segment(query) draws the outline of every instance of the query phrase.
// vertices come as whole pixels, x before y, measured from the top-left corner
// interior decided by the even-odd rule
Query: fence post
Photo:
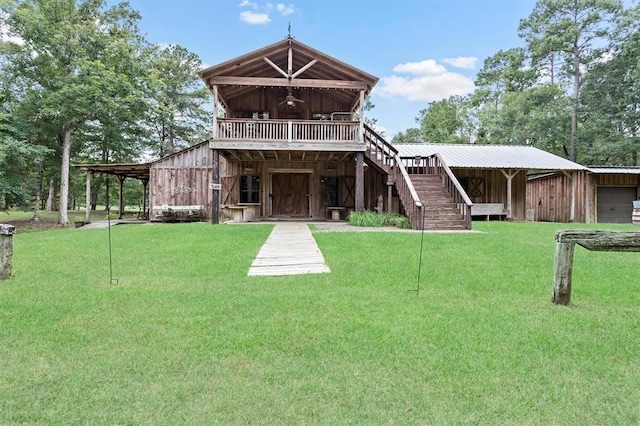
[[[14,225],[4,224],[0,224],[0,281],[9,278],[11,274],[11,264],[13,247],[12,240],[15,229]]]

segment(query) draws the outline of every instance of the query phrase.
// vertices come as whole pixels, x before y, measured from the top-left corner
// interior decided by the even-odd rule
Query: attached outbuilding
[[[640,167],[589,167],[583,171],[579,172],[575,180],[578,197],[574,220],[578,222],[595,223],[632,223],[633,202],[640,199]],[[548,173],[532,174],[527,182],[528,198],[526,207],[534,212],[535,220],[539,221],[562,222],[571,222],[570,207],[566,201],[567,197],[567,189],[570,184],[566,176],[560,173]]]

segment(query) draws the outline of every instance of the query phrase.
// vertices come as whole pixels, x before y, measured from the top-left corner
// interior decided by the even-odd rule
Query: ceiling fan
[[[277,105],[281,105],[285,104],[289,106],[293,106],[296,103],[303,103],[306,101],[297,98],[292,95],[292,93],[291,88],[288,88],[288,92],[287,96]]]

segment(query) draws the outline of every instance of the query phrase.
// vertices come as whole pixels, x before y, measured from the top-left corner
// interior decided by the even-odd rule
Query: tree
[[[35,114],[34,119],[48,123],[61,150],[59,224],[68,224],[67,209],[68,204],[70,159],[74,133],[82,126],[97,117],[100,112],[115,109],[121,100],[138,95],[136,71],[141,41],[137,28],[138,14],[130,9],[125,2],[105,10],[105,0],[3,0],[0,4],[2,12],[8,16],[6,23],[12,36],[19,37],[24,43],[13,43],[5,56],[7,67],[20,80],[25,88],[23,102],[30,104]]]
[[[172,45],[165,48],[153,47],[149,53],[150,85],[150,108],[147,120],[151,125],[156,136],[155,151],[161,156],[172,153],[178,150],[199,142],[206,138],[210,131],[210,112],[202,107],[210,100],[210,93],[197,76],[197,72],[202,68],[202,62],[197,55],[180,46]]]
[[[430,143],[467,143],[471,142],[466,126],[465,119],[467,115],[468,106],[468,102],[465,98],[458,96],[452,96],[452,97],[429,103],[429,107],[418,112],[420,115],[415,120],[420,123],[421,136],[423,140]]]
[[[581,93],[581,102],[583,106],[585,119],[584,128],[589,145],[583,159],[587,164],[600,165],[626,165],[635,166],[639,164],[638,154],[640,150],[640,5],[626,12],[614,33],[614,42],[610,49],[611,57],[597,62],[585,76]]]
[[[526,57],[524,49],[520,48],[505,50],[501,50],[489,58],[485,59],[483,67],[478,73],[475,83],[477,89],[472,98],[472,102],[476,105],[491,103],[497,108],[500,99],[505,93],[521,91],[531,87],[534,83],[536,79],[536,71],[530,67],[526,67]]]
[[[606,40],[616,16],[623,10],[620,0],[538,0],[530,16],[519,23],[519,35],[526,40],[534,65],[536,65],[557,54],[564,59],[563,73],[572,78],[573,98],[571,121],[571,140],[569,158],[573,161],[577,161],[578,153],[578,129],[580,102],[580,91],[583,68],[588,66],[601,52],[593,46]]]
[[[421,134],[421,130],[418,128],[409,128],[404,132],[400,132],[396,134],[393,138],[391,142],[393,144],[415,144],[424,143]]]

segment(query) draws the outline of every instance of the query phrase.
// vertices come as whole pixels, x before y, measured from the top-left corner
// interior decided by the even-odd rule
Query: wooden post
[[[212,89],[213,93],[213,110],[212,115],[213,113],[212,122],[212,137],[214,140],[217,136],[218,128],[217,120],[218,116],[218,104],[217,106],[218,98],[218,87],[217,85],[213,85]]]
[[[0,224],[0,281],[9,278],[11,274],[11,266],[13,246],[12,238],[15,232],[15,228],[13,225],[5,224]]]
[[[143,213],[142,217],[145,219],[149,219],[149,216],[147,210],[147,203],[148,189],[148,185],[149,179],[142,179],[143,189],[143,208],[142,213]]]
[[[571,231],[557,231],[555,238],[557,242],[555,255],[554,274],[554,279],[552,293],[552,301],[557,304],[568,305],[571,297],[571,289],[572,269],[574,246],[577,244],[589,250],[596,251],[607,251],[640,252],[640,232],[612,231],[569,230]]]
[[[361,151],[356,154],[356,162],[355,185],[355,210],[359,212],[364,211],[364,155]]]
[[[86,224],[90,223],[91,201],[91,185],[92,171],[87,170],[86,185],[86,205],[85,220],[85,224]]]
[[[212,189],[212,224],[220,224],[220,195],[221,189]],[[219,150],[213,150],[213,174],[212,179],[213,183],[219,185],[220,183],[220,161]]]
[[[507,172],[503,170],[500,170],[507,180],[507,219],[512,219],[512,179],[518,174],[519,170]]]
[[[554,277],[552,295],[552,301],[557,304],[568,305],[570,301],[571,293],[571,286],[572,270],[574,247],[574,243],[562,243],[558,242],[556,246],[554,269]]]
[[[124,210],[124,182],[126,178],[125,176],[118,176],[119,184],[119,210],[118,219],[122,219],[123,218]]]

